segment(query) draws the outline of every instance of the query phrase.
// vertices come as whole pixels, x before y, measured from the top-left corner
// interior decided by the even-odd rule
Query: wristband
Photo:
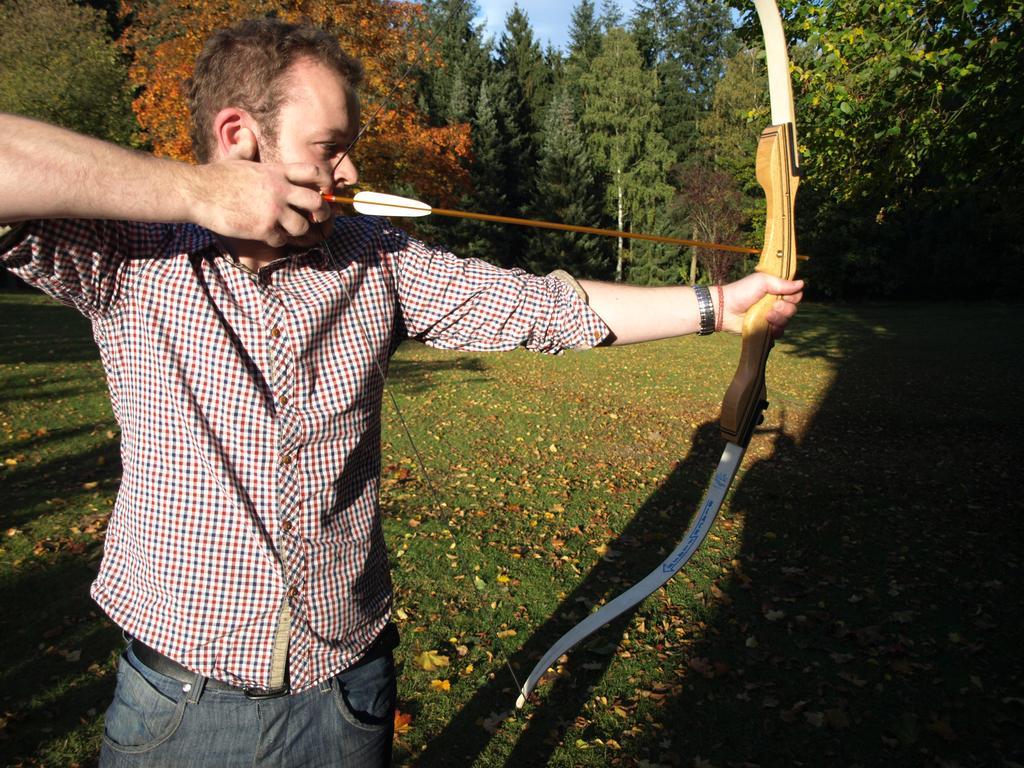
[[[697,335],[709,335],[715,331],[715,312],[713,303],[711,299],[710,289],[706,286],[701,285],[692,287],[696,296],[700,318],[700,328]]]

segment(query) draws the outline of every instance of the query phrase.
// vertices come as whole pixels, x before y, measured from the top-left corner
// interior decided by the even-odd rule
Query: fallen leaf
[[[427,650],[420,654],[415,659],[415,663],[422,669],[428,672],[432,672],[449,665],[449,660],[447,656],[438,653],[432,650]]]
[[[411,726],[412,716],[402,712],[396,708],[394,716],[394,735],[396,738],[400,735],[404,734],[410,730]]]

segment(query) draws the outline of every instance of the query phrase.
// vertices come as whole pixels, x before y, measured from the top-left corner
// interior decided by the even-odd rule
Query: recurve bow
[[[720,426],[726,445],[710,486],[682,540],[670,555],[649,575],[570,629],[545,652],[523,683],[516,705],[520,709],[547,669],[575,645],[652,594],[680,570],[704,541],[726,496],[756,426],[763,420],[763,412],[767,406],[765,376],[767,358],[773,345],[771,328],[766,318],[778,296],[767,295],[745,313],[739,366],[723,400]],[[756,271],[792,280],[797,262],[794,219],[795,196],[800,175],[794,110],[787,48],[781,18],[775,0],[754,0],[764,39],[768,70],[772,124],[760,136],[756,159],[756,177],[765,191],[767,211],[764,243]]]

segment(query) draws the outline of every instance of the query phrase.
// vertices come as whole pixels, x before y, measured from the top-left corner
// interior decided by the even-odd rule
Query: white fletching
[[[353,207],[359,213],[372,216],[409,217],[420,217],[428,215],[432,212],[430,206],[420,201],[388,194],[369,191],[360,191],[353,197]]]

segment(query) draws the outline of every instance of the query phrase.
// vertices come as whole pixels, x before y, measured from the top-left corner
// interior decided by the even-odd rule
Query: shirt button
[[[293,599],[297,597],[299,593],[299,589],[293,586],[288,589],[287,594],[288,597]]]
[[[281,458],[281,464],[287,466],[292,463],[292,457],[289,455],[283,455]]]
[[[276,338],[280,337],[281,333],[280,329],[277,325],[270,331],[270,335],[274,338]]]
[[[292,524],[290,520],[286,520],[281,523],[281,527],[282,531],[287,532],[291,530]]]
[[[285,395],[280,397],[279,402],[281,406],[285,406],[289,403],[289,398]]]

